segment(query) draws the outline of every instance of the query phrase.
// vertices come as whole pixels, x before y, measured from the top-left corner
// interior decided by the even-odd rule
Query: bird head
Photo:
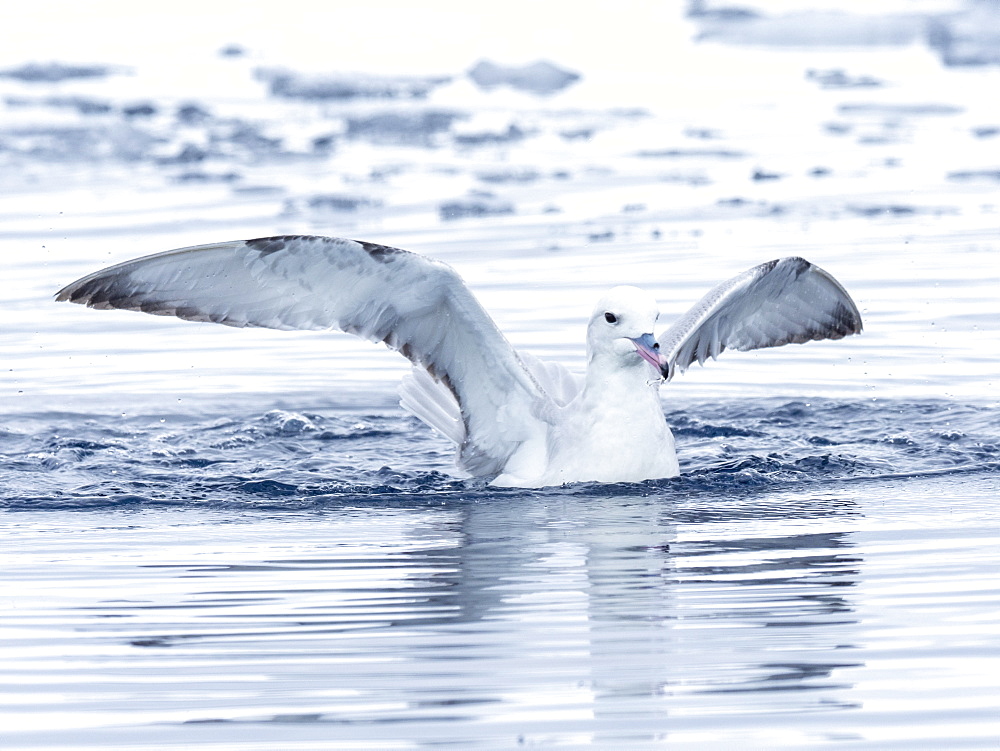
[[[636,368],[644,366],[644,361],[654,368],[659,378],[664,365],[653,332],[659,313],[656,301],[648,292],[632,286],[619,286],[614,288],[597,302],[587,328],[588,361],[602,360],[623,368]]]

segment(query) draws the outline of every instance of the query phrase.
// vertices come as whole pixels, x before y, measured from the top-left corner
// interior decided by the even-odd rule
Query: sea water
[[[456,69],[424,98],[289,99],[270,95],[251,54],[209,57],[190,98],[177,96],[154,61],[106,59],[130,72],[51,84],[3,79],[3,193],[0,197],[3,329],[0,338],[0,744],[5,748],[212,748],[241,749],[601,747],[994,747],[1000,738],[1000,512],[1000,410],[997,406],[1000,122],[997,69],[947,67],[922,45],[825,52],[687,43],[670,53],[683,62],[668,76],[597,68],[553,96],[477,89]],[[858,302],[866,327],[862,337],[722,357],[663,386],[664,411],[676,437],[682,476],[632,485],[584,484],[537,490],[497,490],[455,475],[450,444],[396,407],[395,386],[407,363],[383,348],[339,334],[239,330],[52,303],[59,287],[104,265],[176,246],[288,233],[350,236],[428,253],[456,267],[516,347],[582,371],[585,322],[594,300],[611,284],[638,284],[658,296],[665,326],[716,282],[772,257],[801,254],[835,274]]]

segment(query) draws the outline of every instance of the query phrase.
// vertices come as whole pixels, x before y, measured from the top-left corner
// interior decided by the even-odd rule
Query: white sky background
[[[220,65],[219,49],[235,43],[245,49],[251,67],[287,67],[296,71],[458,75],[484,57],[509,66],[544,59],[582,74],[584,83],[562,92],[563,106],[641,106],[654,110],[743,94],[766,83],[771,75],[802,77],[781,51],[761,69],[748,70],[742,50],[693,43],[694,27],[683,18],[689,0],[587,0],[583,2],[525,0],[485,3],[450,0],[354,0],[245,2],[238,0],[177,0],[159,5],[118,0],[35,0],[4,9],[0,33],[0,68],[33,61],[123,65],[141,72],[141,76],[114,78],[119,97],[132,100],[217,98],[221,91],[234,98],[260,96],[260,85],[237,66]],[[833,8],[854,13],[933,12],[959,7],[965,0],[708,0],[709,7],[749,5],[773,13]],[[903,66],[922,65],[932,57],[922,48],[918,60],[898,57]],[[87,82],[71,81],[65,85],[78,93],[86,92]],[[107,82],[94,82],[106,94]]]
[[[219,49],[232,44],[242,46],[252,67],[286,67],[300,72],[459,75],[482,58],[513,65],[544,59],[583,74],[589,95],[572,86],[573,97],[602,102],[604,106],[651,104],[641,93],[662,90],[666,79],[685,79],[690,69],[692,27],[682,19],[687,0],[591,0],[582,3],[508,0],[502,4],[432,0],[375,0],[371,2],[299,0],[251,3],[234,0],[181,0],[157,5],[111,0],[81,2],[38,0],[5,13],[0,29],[0,67],[47,61],[125,65],[142,75],[115,78],[116,92],[129,99],[194,99],[218,96],[221,90],[231,97],[259,97],[261,85],[235,66],[220,65]],[[75,92],[86,91],[87,82],[73,81],[66,83]]]
[[[363,3],[352,0],[283,0],[257,3],[238,0],[179,0],[156,4],[117,0],[37,0],[7,4],[0,33],[0,65],[52,60],[97,63],[145,61],[152,63],[169,61],[180,68],[198,64],[206,55],[214,56],[223,44],[241,44],[264,64],[286,64],[308,69],[400,73],[456,73],[484,56],[510,65],[544,58],[579,70],[626,71],[671,70],[672,50],[685,43],[691,30],[680,22],[688,0],[587,0],[583,2],[524,0],[485,3],[450,0],[369,0]],[[806,9],[837,9],[854,13],[933,12],[956,7],[958,0],[761,0],[746,3],[776,14]],[[710,0],[710,6],[742,4],[738,1]]]
[[[582,3],[506,0],[503,5],[446,0],[351,2],[301,0],[261,3],[220,0],[212,2],[177,1],[157,5],[109,0],[82,2],[40,0],[6,11],[0,60],[5,65],[31,60],[111,62],[168,58],[183,66],[186,59],[215,54],[224,44],[237,43],[266,58],[267,63],[283,62],[310,68],[385,72],[452,73],[485,56],[514,64],[546,56],[565,65],[616,66],[650,61],[669,53],[670,35],[680,33],[677,22],[683,6],[679,1],[653,2],[646,0],[601,0]]]

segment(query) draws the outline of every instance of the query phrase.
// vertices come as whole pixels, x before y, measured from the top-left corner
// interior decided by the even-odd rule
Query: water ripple
[[[191,504],[256,507],[269,504],[317,507],[336,502],[384,502],[388,499],[490,499],[507,495],[474,481],[451,478],[451,447],[414,420],[399,414],[308,413],[273,410],[262,413],[208,418],[184,413],[127,419],[100,414],[56,415],[46,413],[18,416],[0,437],[0,460],[4,469],[0,508],[64,510],[130,506]],[[738,402],[698,405],[698,419],[682,414],[667,414],[676,431],[683,473],[676,479],[607,487],[589,484],[540,491],[539,495],[670,494],[769,491],[791,484],[799,486],[974,472],[996,472],[1000,462],[1000,429],[995,408],[939,402],[770,402],[747,406]]]

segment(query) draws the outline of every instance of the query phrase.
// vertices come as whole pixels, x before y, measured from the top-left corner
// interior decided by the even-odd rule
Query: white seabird
[[[587,327],[587,372],[581,385],[562,366],[517,353],[455,271],[446,264],[410,252],[371,243],[314,236],[282,236],[177,249],[121,263],[81,278],[58,292],[55,298],[99,309],[123,309],[242,327],[343,331],[386,344],[412,361],[415,370],[401,385],[401,405],[456,443],[458,465],[464,472],[499,486],[537,487],[584,481],[634,482],[675,476],[679,473],[673,438],[659,402],[659,385],[694,363],[717,357],[724,349],[747,350],[842,337],[862,331],[860,312],[846,291],[830,274],[801,258],[789,257],[762,264],[716,286],[658,338],[653,337],[659,309],[651,295],[633,287],[615,287],[597,303]]]

